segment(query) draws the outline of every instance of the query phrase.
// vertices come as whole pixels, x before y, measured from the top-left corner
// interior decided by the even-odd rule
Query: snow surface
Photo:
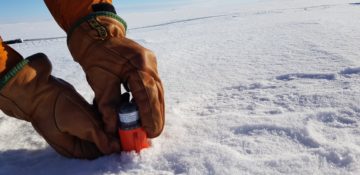
[[[149,149],[143,151],[140,156],[132,153],[103,157],[93,161],[67,159],[56,154],[28,123],[0,114],[0,174],[22,174],[51,175],[75,174],[79,175],[154,174],[340,174],[360,174],[360,8],[356,0],[305,0],[221,1],[211,0],[205,2],[201,1],[173,7],[134,13],[128,12],[122,15],[128,21],[130,29],[128,36],[156,52],[158,57],[159,69],[166,91],[166,123],[164,133],[159,137],[152,140],[153,146]],[[45,52],[53,62],[53,74],[72,83],[83,96],[90,102],[94,97],[78,64],[74,63],[66,47],[65,38],[55,40],[37,41],[14,45],[14,48],[26,56],[39,52]],[[0,32],[4,39],[65,36],[53,21],[36,23],[0,24]]]

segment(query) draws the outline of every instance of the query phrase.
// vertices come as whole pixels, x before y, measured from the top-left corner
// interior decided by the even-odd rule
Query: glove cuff
[[[16,74],[23,69],[23,67],[29,63],[29,60],[25,59],[21,61],[15,66],[4,75],[4,76],[0,78],[0,92],[6,84],[14,77],[15,77]]]
[[[108,3],[96,3],[98,4],[94,4],[93,3],[92,8],[94,12],[103,11],[111,12],[115,14],[117,14],[115,9],[113,5]]]
[[[90,14],[82,18],[76,22],[75,23],[69,30],[67,34],[67,40],[68,42],[72,35],[72,34],[74,31],[76,29],[82,24],[85,22],[89,21],[92,19],[96,19],[96,17],[98,17],[103,16],[112,18],[116,20],[120,23],[122,24],[125,29],[125,34],[127,30],[127,23],[120,17],[115,13],[108,11],[98,11],[96,12],[90,13]],[[104,26],[94,26],[99,28],[99,30],[103,30],[100,28]]]

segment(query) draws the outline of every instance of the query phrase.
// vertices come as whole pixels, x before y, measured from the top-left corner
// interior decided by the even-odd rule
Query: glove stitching
[[[27,114],[25,114],[27,113],[22,110],[21,109],[17,103],[12,100],[8,97],[7,97],[2,94],[0,94],[0,96],[7,100],[8,101],[10,101],[18,111],[20,111],[23,115],[28,116],[30,115]],[[20,117],[22,117],[21,115]],[[29,117],[28,119],[30,119]]]
[[[53,108],[53,112],[52,110],[53,114],[55,123],[55,125],[59,132],[63,133],[67,133],[63,131],[62,131],[59,126],[58,123],[56,114],[55,110],[56,112],[56,108],[60,95],[64,93],[58,93],[58,94],[55,99],[55,102]]]
[[[153,111],[153,109],[152,109],[149,101],[150,97],[148,90],[146,89],[144,84],[143,81],[140,82],[142,83],[140,83],[143,89],[145,90],[147,97],[146,103],[148,108],[150,109],[151,118],[154,120]],[[137,73],[137,74],[141,80],[143,80],[144,77],[141,76],[140,71],[136,71]]]
[[[160,92],[159,92],[161,88],[162,92],[164,92],[163,88],[160,87],[162,87],[161,83],[162,85],[161,81],[158,82],[156,82],[156,85],[158,89],[158,98],[160,99],[158,99],[161,104],[162,110],[161,108],[162,118],[161,116],[162,123],[161,130],[158,132],[160,133],[155,136],[156,138],[159,134],[160,135],[164,128],[165,124],[165,105],[164,100],[163,102],[160,95],[159,97]]]
[[[81,56],[78,56],[82,58],[87,58],[89,54],[90,56],[92,52],[88,51],[95,47],[96,48],[97,48],[101,47],[109,52],[106,53],[110,54],[115,57],[122,57],[119,59],[123,59],[127,61],[126,62],[121,64],[119,64],[119,66],[123,66],[130,63],[134,68],[135,70],[136,68],[135,66],[131,64],[130,59],[126,59],[128,58],[122,56],[110,49],[104,46],[103,42],[101,41],[102,42],[98,41],[100,42],[95,42],[88,46],[88,48],[83,52],[86,53]],[[119,78],[119,80],[122,80],[122,78],[118,75],[109,71],[108,72],[108,67],[104,66],[94,65],[92,66],[90,66],[86,67],[82,66],[85,72],[91,69],[96,67],[101,69]],[[90,37],[90,35],[87,36]],[[91,37],[90,39],[92,39]]]
[[[55,151],[60,153],[62,155],[67,154],[64,156],[73,157],[73,154],[72,154],[66,150],[66,149],[61,146],[51,142],[51,141],[47,136],[40,134],[40,132],[43,133],[47,133],[45,132],[44,132],[40,129],[39,128],[36,123],[31,122],[36,131],[41,135],[44,139]],[[60,149],[61,151],[61,152],[59,151]]]

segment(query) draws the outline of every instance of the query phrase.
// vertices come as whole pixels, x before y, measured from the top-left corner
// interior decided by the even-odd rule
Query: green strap
[[[20,71],[21,71],[23,67],[29,63],[29,60],[25,59],[24,59],[15,66],[2,77],[1,76],[0,83],[0,92],[6,84]]]
[[[89,15],[82,18],[75,23],[69,30],[67,34],[67,39],[69,42],[69,38],[70,40],[72,34],[76,28],[77,28],[83,23],[93,18],[100,16],[104,16],[112,18],[116,20],[121,23],[124,26],[125,30],[126,33],[127,29],[127,23],[120,17],[116,14],[111,12],[105,11],[97,11],[99,12],[94,12],[90,14]]]

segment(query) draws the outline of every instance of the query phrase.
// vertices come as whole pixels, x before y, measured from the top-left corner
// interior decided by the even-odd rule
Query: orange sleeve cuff
[[[112,0],[44,0],[46,5],[54,18],[56,21],[65,32],[67,32],[76,21],[84,17],[93,11],[91,7],[93,4],[100,3],[108,3],[112,4]]]
[[[4,71],[6,66],[7,57],[7,53],[4,47],[3,46],[1,38],[0,39],[0,73]]]
[[[10,47],[4,43],[3,42],[0,36],[0,78],[4,76],[8,71],[20,62],[23,58],[20,54]]]

